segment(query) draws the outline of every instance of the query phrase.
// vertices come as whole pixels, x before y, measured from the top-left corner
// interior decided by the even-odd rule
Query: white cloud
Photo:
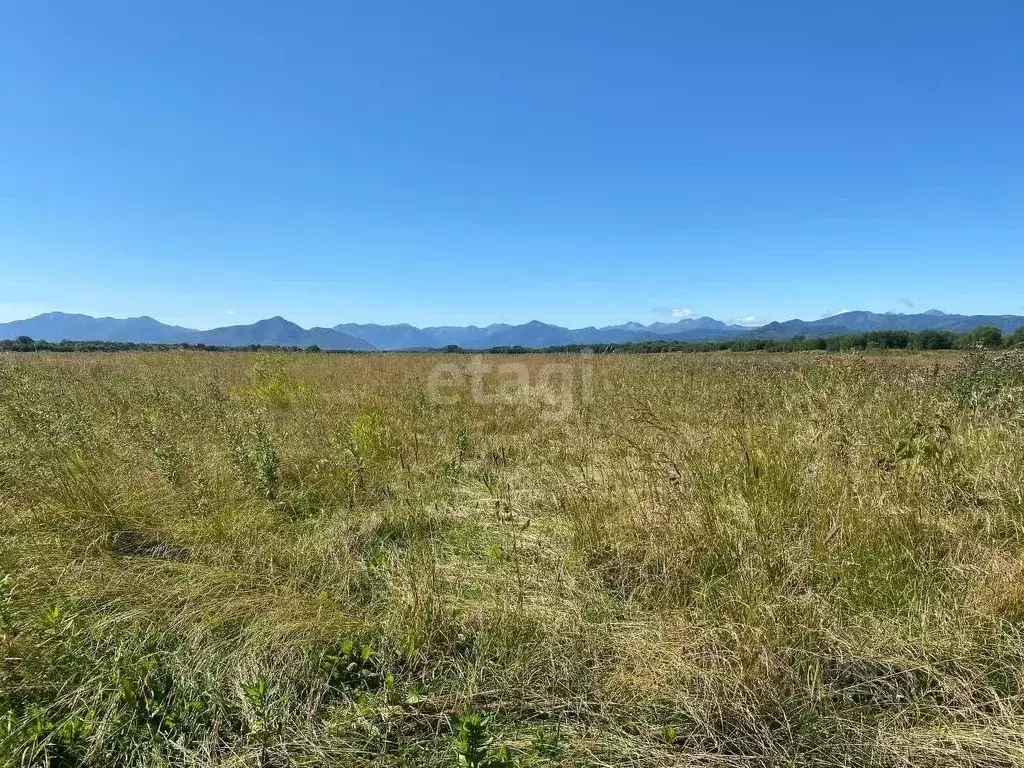
[[[673,319],[689,319],[693,317],[693,311],[687,308],[669,308],[668,313]]]
[[[823,319],[831,317],[853,311],[852,309],[846,308],[842,308],[844,309],[830,310],[822,314],[819,319]]]
[[[731,325],[758,326],[762,324],[758,317],[751,315],[743,315],[741,316],[732,316],[728,318],[727,323]]]

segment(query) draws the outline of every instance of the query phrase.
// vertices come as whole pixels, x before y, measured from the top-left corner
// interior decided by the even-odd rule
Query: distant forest
[[[932,330],[914,332],[897,330],[856,333],[827,337],[811,337],[797,335],[787,339],[769,338],[747,338],[700,342],[662,341],[658,340],[617,344],[572,345],[551,347],[540,350],[529,350],[517,347],[499,347],[486,350],[493,353],[510,353],[540,351],[549,353],[591,351],[598,353],[612,353],[616,352],[639,353],[735,351],[740,352],[760,351],[775,352],[881,350],[931,350],[1016,348],[1024,345],[1024,327],[1017,329],[1013,334],[1005,335],[996,326],[983,326],[967,333]],[[474,351],[448,347],[442,351],[463,352]]]
[[[615,344],[592,344],[556,346],[539,349],[520,347],[494,347],[486,349],[469,349],[449,345],[437,351],[452,354],[480,354],[566,353],[591,352],[600,354],[733,351],[740,352],[764,351],[768,352],[900,350],[944,350],[982,348],[986,349],[1013,348],[1024,346],[1024,326],[1005,336],[996,326],[982,326],[968,333],[928,330],[919,332],[899,331],[878,331],[827,337],[807,337],[799,335],[786,339],[748,338],[706,342],[650,341]],[[253,345],[244,347],[228,347],[183,343],[179,344],[91,341],[42,341],[23,336],[13,340],[0,340],[0,352],[99,352],[192,350],[213,352],[271,350],[301,352],[328,352],[332,354],[375,354],[371,352],[334,350],[326,351],[314,346],[304,348]]]

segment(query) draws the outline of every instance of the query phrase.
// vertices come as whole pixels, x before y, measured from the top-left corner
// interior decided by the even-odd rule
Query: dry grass
[[[452,403],[430,397],[435,366],[467,361],[453,356],[157,353],[1,357],[0,365],[0,765],[368,765],[563,766],[1011,766],[1024,764],[1024,429],[1017,366],[982,359],[953,370],[949,357],[708,355],[620,356],[557,362],[593,367],[589,382],[564,411],[530,396],[474,403],[468,382]],[[535,378],[553,357],[522,356]]]

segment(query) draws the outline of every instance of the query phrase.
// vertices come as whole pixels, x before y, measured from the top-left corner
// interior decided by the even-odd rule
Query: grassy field
[[[0,356],[0,765],[385,766],[1007,766],[1024,765],[1024,365],[1020,357],[760,355],[532,356],[348,355],[180,353]]]

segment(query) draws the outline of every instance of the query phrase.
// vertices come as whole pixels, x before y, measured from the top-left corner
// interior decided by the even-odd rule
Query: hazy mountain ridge
[[[934,330],[964,333],[986,325],[994,325],[1004,333],[1011,333],[1024,325],[1024,316],[1014,315],[969,315],[947,314],[938,310],[929,310],[918,314],[888,313],[875,313],[864,311],[850,311],[813,321],[793,320],[769,323],[750,332],[751,337],[788,338],[799,334],[818,337],[877,331],[913,331]]]
[[[929,329],[965,333],[983,325],[994,325],[1007,334],[1024,325],[1024,315],[958,315],[932,310],[916,314],[851,311],[811,321],[796,319],[753,327],[729,324],[708,317],[688,318],[673,322],[658,322],[647,325],[633,322],[610,326],[572,329],[536,321],[515,325],[417,327],[407,324],[388,325],[345,323],[329,328],[304,328],[279,316],[248,324],[200,330],[165,324],[147,316],[120,319],[54,312],[0,324],[0,339],[12,339],[22,336],[54,342],[64,340],[151,343],[183,343],[238,347],[255,345],[308,347],[314,345],[327,350],[375,350],[429,349],[455,345],[470,349],[512,346],[538,348],[579,344],[625,343],[657,340],[702,341],[741,338],[788,338],[799,334],[816,337],[889,330],[919,331]]]
[[[214,346],[296,346],[305,348],[313,345],[332,350],[373,350],[373,346],[362,339],[328,328],[305,329],[279,316],[251,324],[222,327],[203,331],[164,324],[147,316],[122,319],[52,312],[24,320],[0,323],[0,338],[11,339],[23,336],[49,341],[97,341],[174,344],[178,343],[203,344]]]
[[[708,317],[685,319],[670,323],[659,322],[646,326],[635,322],[598,328],[593,326],[572,329],[536,321],[519,325],[495,324],[483,327],[475,326],[447,326],[416,328],[405,324],[392,326],[345,324],[334,327],[370,342],[379,349],[391,349],[438,348],[450,345],[481,349],[502,346],[545,347],[578,344],[623,343],[664,339],[692,339],[719,338],[723,332],[734,334],[749,330],[746,326],[730,325]],[[414,338],[410,336],[410,330],[418,332]]]

